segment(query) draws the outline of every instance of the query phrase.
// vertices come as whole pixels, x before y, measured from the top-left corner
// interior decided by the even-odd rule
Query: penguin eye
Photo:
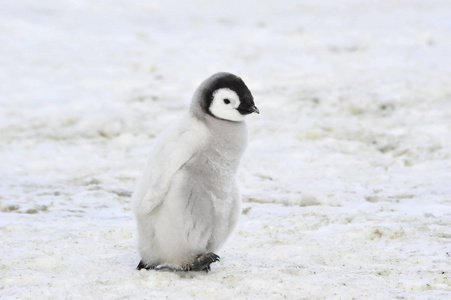
[[[228,99],[225,99],[223,100],[225,104],[229,104],[232,102]]]

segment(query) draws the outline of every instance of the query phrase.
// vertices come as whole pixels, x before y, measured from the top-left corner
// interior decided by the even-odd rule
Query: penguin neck
[[[238,131],[246,130],[246,125],[245,121],[233,121],[221,119],[205,113],[204,117],[204,121],[207,125],[210,130],[214,132],[219,132],[224,134],[228,133],[235,134],[237,130]]]
[[[243,154],[247,146],[248,138],[247,124],[243,121],[238,122],[222,120],[209,115],[205,115],[204,121],[211,133],[211,147],[218,149],[225,150],[230,153],[233,153],[233,157],[240,158]]]

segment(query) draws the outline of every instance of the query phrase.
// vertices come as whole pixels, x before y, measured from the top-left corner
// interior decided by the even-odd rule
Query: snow
[[[73,299],[232,299],[451,299],[451,5],[448,0],[413,1],[228,1],[226,5],[211,1],[90,1],[21,0],[0,2],[0,299],[68,298]],[[134,270],[139,260],[135,245],[135,225],[130,208],[130,195],[155,138],[168,124],[185,113],[194,90],[203,79],[218,71],[230,71],[242,77],[253,93],[261,114],[247,117],[251,142],[239,169],[243,195],[243,213],[236,231],[219,253],[222,262],[214,264],[210,273],[178,273]]]

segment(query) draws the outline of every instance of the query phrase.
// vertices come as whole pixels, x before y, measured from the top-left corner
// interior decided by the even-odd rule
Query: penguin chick
[[[236,180],[236,175],[240,160],[247,145],[247,128],[244,120],[247,115],[260,112],[254,103],[253,96],[241,78],[229,73],[222,72],[215,74],[203,81],[194,93],[188,113],[180,120],[166,130],[156,141],[151,151],[149,161],[132,197],[132,207],[137,221],[138,237],[138,248],[141,260],[136,269],[166,269],[176,271],[209,271],[211,262],[219,261],[219,256],[213,253],[221,247],[235,226],[240,212],[241,198]]]

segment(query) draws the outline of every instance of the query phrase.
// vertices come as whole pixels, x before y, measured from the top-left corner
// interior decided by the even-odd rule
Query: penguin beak
[[[251,109],[251,111],[256,113],[259,114],[260,112],[258,108],[254,105]]]
[[[241,114],[246,115],[250,114],[255,112],[255,113],[259,114],[260,112],[258,108],[254,105],[253,105],[249,107],[238,107],[237,109]]]

